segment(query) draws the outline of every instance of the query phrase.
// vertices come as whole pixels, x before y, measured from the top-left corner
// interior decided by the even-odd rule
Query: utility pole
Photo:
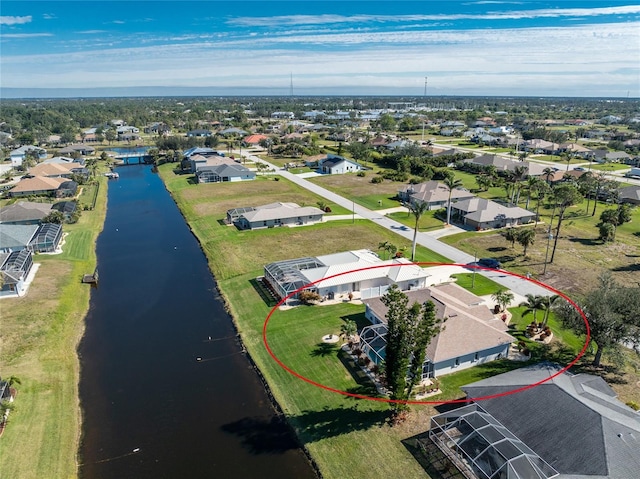
[[[425,76],[424,91],[424,96],[426,100],[427,93],[428,79],[429,78]]]

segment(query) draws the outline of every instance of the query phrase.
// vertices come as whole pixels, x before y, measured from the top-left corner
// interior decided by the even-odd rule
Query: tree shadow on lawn
[[[335,344],[320,342],[322,343],[317,343],[315,348],[310,353],[312,357],[324,357],[328,356],[333,355],[338,351],[337,345]]]
[[[351,321],[355,322],[358,330],[360,330],[366,326],[371,325],[371,323],[366,317],[364,312],[359,313],[350,314],[339,317],[343,322]]]
[[[570,242],[579,243],[585,246],[602,246],[603,242],[601,240],[589,238],[583,238],[572,237],[568,238]]]
[[[465,477],[451,462],[446,456],[428,437],[428,431],[419,434],[401,441],[404,446],[425,471],[431,479],[464,479]]]
[[[253,278],[249,280],[249,282],[256,292],[257,292],[268,307],[273,308],[277,304],[276,300],[267,288],[257,278]]]
[[[352,392],[356,394],[373,395],[377,395],[377,390],[370,378],[355,361],[351,355],[341,349],[338,353],[338,358],[357,384],[357,386],[347,391],[348,392]]]
[[[312,442],[360,430],[364,430],[384,424],[388,418],[389,414],[388,410],[359,410],[357,405],[350,407],[325,408],[317,411],[304,411],[299,415],[290,417],[290,423],[283,416],[271,417],[246,417],[237,421],[223,425],[221,429],[225,432],[239,437],[244,447],[253,454],[282,454],[290,450],[299,448],[300,446],[291,428],[290,424],[294,425],[301,438],[305,442]]]
[[[640,272],[640,264],[636,263],[637,264],[634,264],[622,266],[617,267],[612,269],[612,271],[619,272]]]
[[[487,251],[492,252],[499,252],[507,250],[507,248],[505,247],[491,247],[487,248]]]

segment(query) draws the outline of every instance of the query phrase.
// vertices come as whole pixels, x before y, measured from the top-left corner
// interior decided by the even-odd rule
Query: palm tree
[[[501,234],[505,239],[511,243],[511,247],[514,248],[515,241],[517,240],[517,232],[515,228],[511,227],[510,227],[501,232]]]
[[[559,295],[553,295],[551,296],[542,296],[543,300],[544,308],[544,315],[542,324],[543,330],[547,325],[548,321],[550,312],[554,304],[560,297]]]
[[[453,177],[447,177],[443,180],[443,184],[447,187],[448,191],[447,214],[447,219],[446,224],[450,224],[451,206],[451,202],[452,190],[458,188],[462,186],[462,181]],[[415,236],[414,238],[414,245],[415,243]],[[412,258],[413,260],[413,255]]]
[[[519,244],[523,246],[523,253],[526,258],[528,247],[534,244],[535,240],[535,234],[536,236],[535,229],[529,228],[519,230],[516,236],[516,240]]]
[[[499,306],[501,311],[504,311],[506,307],[510,304],[514,297],[513,293],[509,290],[501,289],[492,294],[492,298]]]
[[[533,322],[537,323],[536,319],[537,311],[545,309],[545,305],[543,297],[539,295],[526,294],[527,301],[520,303],[519,307],[526,307],[525,311],[522,314],[523,319],[527,315],[531,313],[533,314]]]
[[[351,320],[346,320],[341,326],[340,331],[341,331],[340,335],[347,341],[351,340],[353,336],[357,333],[357,326],[355,322]]]
[[[554,175],[555,171],[554,169],[550,167],[546,167],[543,171],[543,176],[546,182],[550,185],[551,181],[551,179]]]
[[[429,208],[426,202],[419,201],[409,202],[408,207],[410,213],[414,215],[415,219],[415,223],[413,240],[412,247],[411,261],[414,261],[415,257],[415,253],[417,241],[417,235],[419,227],[419,222],[421,217]],[[451,194],[451,190],[449,193],[449,199]],[[446,184],[448,177],[445,181],[445,185]],[[449,210],[450,212],[450,205]]]

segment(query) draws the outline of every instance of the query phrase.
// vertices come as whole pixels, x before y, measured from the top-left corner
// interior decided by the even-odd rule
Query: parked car
[[[480,266],[486,267],[489,268],[497,269],[501,268],[501,263],[497,260],[493,258],[482,258],[476,263]]]

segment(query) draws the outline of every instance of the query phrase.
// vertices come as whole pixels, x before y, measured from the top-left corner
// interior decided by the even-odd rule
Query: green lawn
[[[431,210],[421,216],[418,229],[421,231],[425,231],[444,228],[444,222],[436,217],[435,214],[437,210]],[[391,213],[387,215],[394,220],[407,226],[408,227],[413,229],[415,226],[415,218],[412,214],[408,214],[404,212],[398,212],[394,213]]]
[[[483,296],[495,293],[497,291],[503,289],[503,287],[497,283],[479,274],[469,273],[452,274],[451,277],[456,278],[456,283],[460,286],[464,288],[478,296]]]
[[[631,168],[631,166],[619,163],[606,163],[604,164],[594,163],[589,167],[593,170],[604,171],[604,172],[615,171],[623,171]]]
[[[81,420],[78,395],[79,365],[76,349],[84,329],[84,319],[89,306],[90,287],[80,283],[81,276],[95,269],[95,241],[102,227],[106,210],[106,178],[102,177],[96,208],[92,211],[84,211],[77,224],[62,226],[66,236],[62,255],[35,255],[34,262],[41,265],[27,294],[21,298],[2,300],[2,313],[0,369],[3,376],[16,375],[23,383],[17,386],[16,409],[11,414],[8,425],[0,441],[0,469],[3,477],[30,478],[50,477],[71,478],[77,475],[77,454]]]

